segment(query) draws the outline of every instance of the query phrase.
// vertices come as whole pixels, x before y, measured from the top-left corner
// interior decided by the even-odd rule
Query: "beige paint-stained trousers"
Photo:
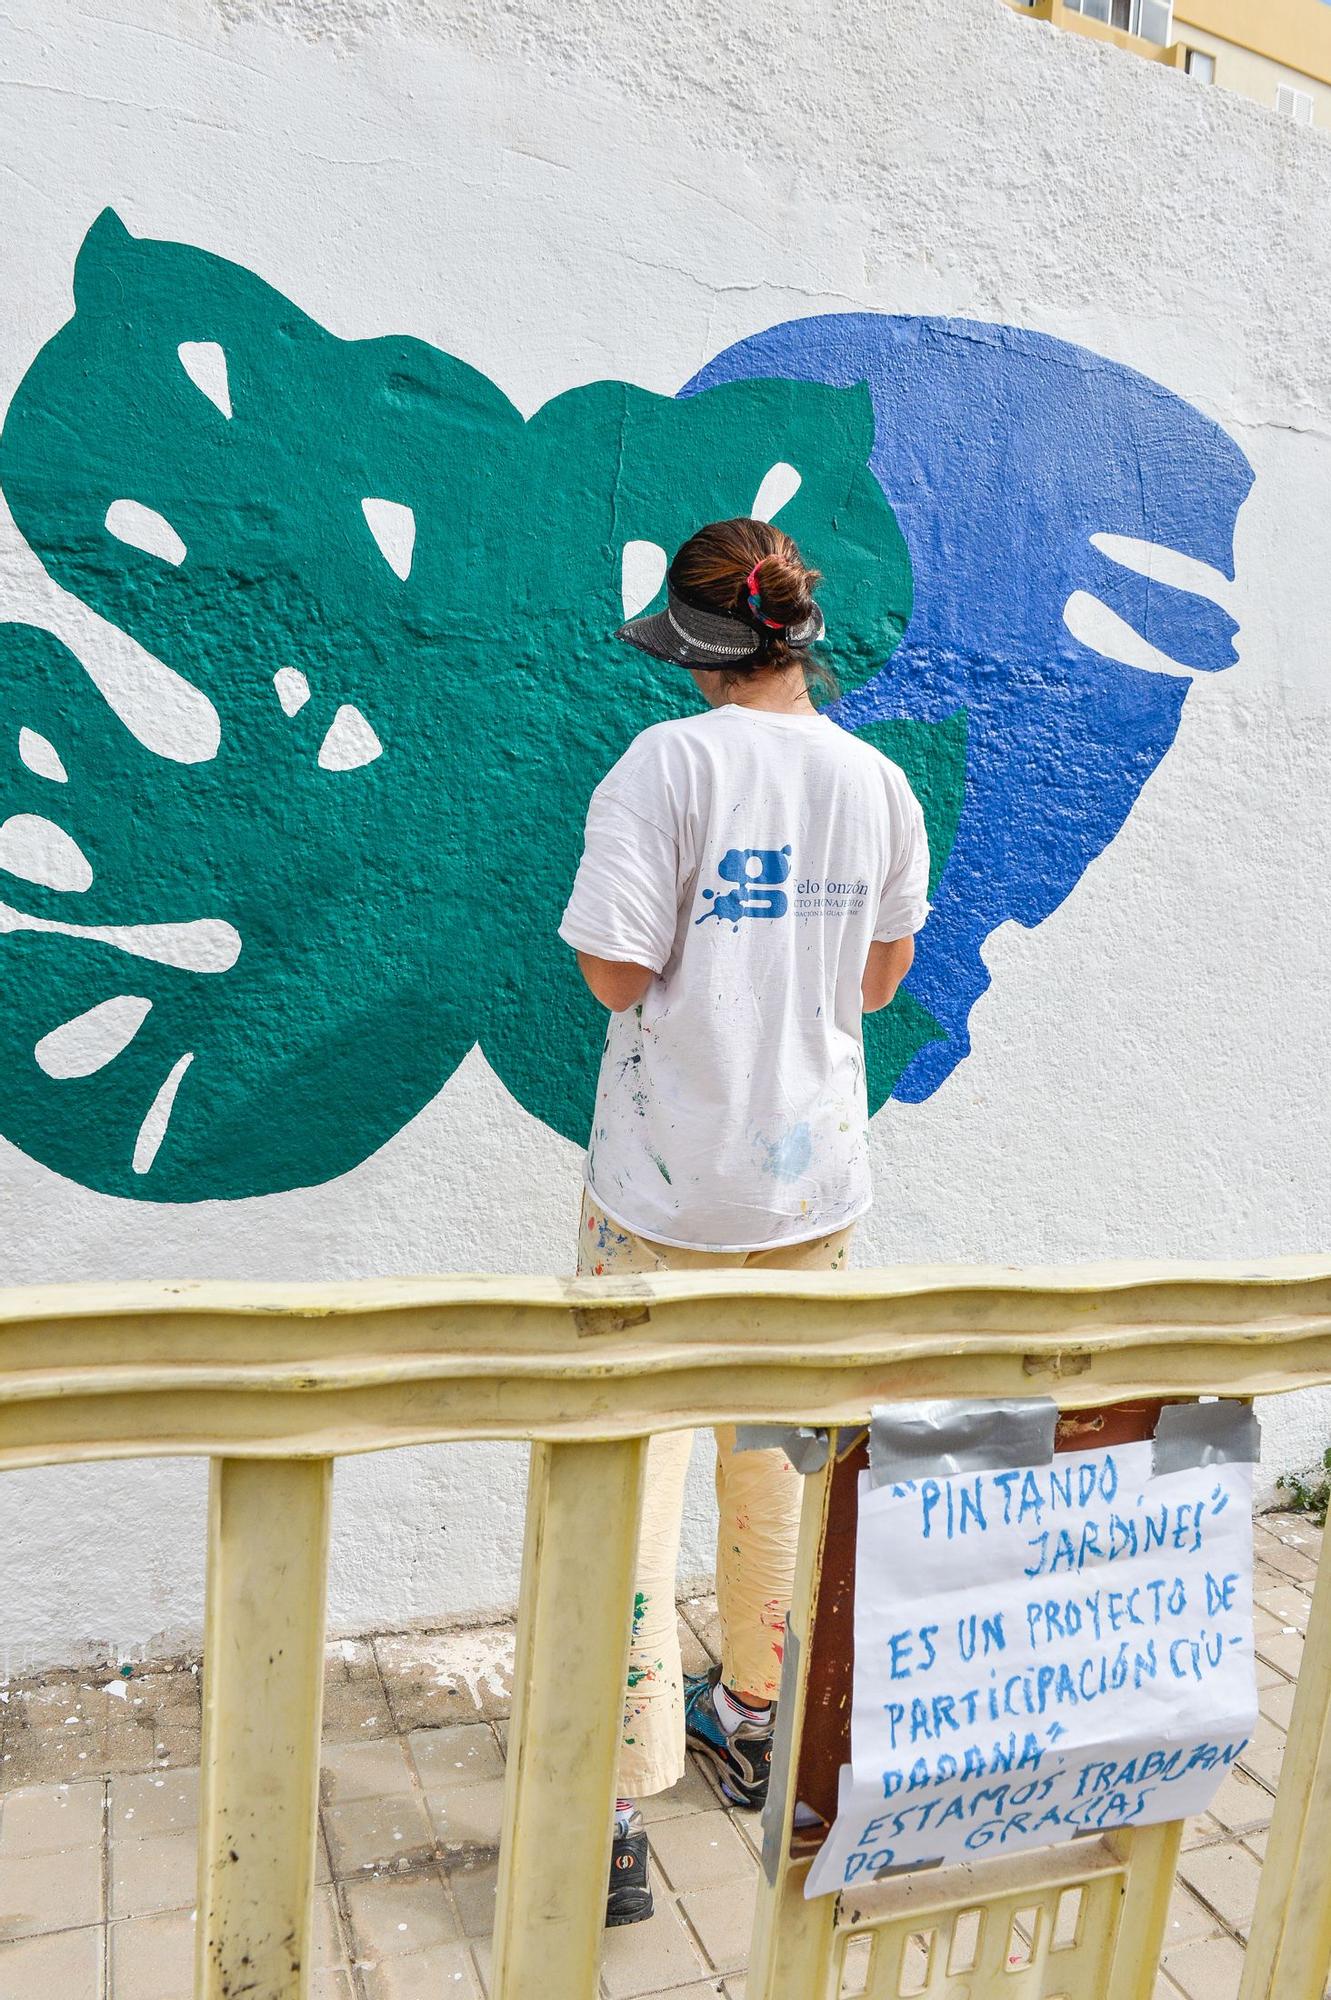
[[[736,1692],[767,1701],[778,1692],[786,1616],[791,1601],[803,1482],[781,1450],[736,1452],[733,1426],[716,1430],[716,1488],[719,1512],[716,1576],[724,1683]],[[685,1483],[694,1436],[688,1431],[657,1434],[649,1444],[638,1551],[632,1635],[618,1789],[621,1796],[636,1798],[667,1790],[681,1778],[685,1765],[682,1671],[676,1612],[676,1583]],[[584,1194],[578,1257],[579,1274],[627,1274],[738,1267],[814,1270],[845,1269],[852,1229],[767,1250],[718,1254],[667,1246],[631,1233],[606,1218]]]

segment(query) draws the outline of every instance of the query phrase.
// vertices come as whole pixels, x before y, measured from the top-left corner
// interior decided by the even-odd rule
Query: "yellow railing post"
[[[494,2000],[595,2000],[612,1842],[612,1814],[631,1629],[632,1593],[646,1438],[603,1443],[537,1444],[532,1450],[495,1932]]]
[[[1168,1907],[1174,1888],[1184,1823],[1172,1821],[1153,1825],[1115,1830],[1103,1836],[1106,1847],[1126,1863],[1123,1898],[1116,1929],[1109,1977],[1104,1990],[1106,2000],[1151,2000],[1158,1989],[1158,1964],[1167,1921]]]
[[[790,1860],[790,1848],[796,1805],[796,1775],[808,1684],[809,1640],[822,1565],[823,1541],[837,1446],[837,1432],[831,1433],[827,1466],[805,1480],[789,1632],[788,1663],[782,1680],[781,1701],[789,1711],[780,1718],[781,1756],[774,1762],[770,1798],[764,1814],[764,1880],[758,1888],[746,1990],[752,2000],[822,2000],[830,1986],[838,1898],[834,1894],[806,1901],[803,1892],[810,1862]]]
[[[1331,1970],[1331,1554],[1322,1551],[1281,1772],[1240,1990],[1240,2000],[1322,2000]]]
[[[212,1460],[205,1632],[196,2000],[304,2000],[309,1990],[313,1891],[315,1875],[331,1460],[222,1459]]]

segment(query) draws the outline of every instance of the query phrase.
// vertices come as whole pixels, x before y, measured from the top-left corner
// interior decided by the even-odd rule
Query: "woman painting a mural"
[[[927,846],[922,813],[900,768],[817,712],[809,688],[826,679],[806,650],[825,629],[812,593],[819,579],[784,532],[744,517],[703,526],[678,552],[668,572],[666,608],[625,624],[619,637],[691,673],[709,708],[644,730],[597,787],[588,810],[584,853],[560,930],[595,997],[611,1010],[586,1167],[578,1269],[613,1274],[733,1267],[843,1269],[854,1224],[871,1204],[861,1015],[889,1004],[913,959],[913,937],[927,916]],[[733,1428],[716,1432],[721,1668],[684,1679],[677,1634],[675,1584],[690,1433],[655,1436],[648,1452],[607,1923],[623,1924],[651,1916],[647,1837],[635,1800],[671,1788],[683,1774],[686,1743],[713,1763],[729,1799],[756,1808],[766,1797],[786,1613],[790,1601],[803,1481],[780,1450],[737,1451]]]

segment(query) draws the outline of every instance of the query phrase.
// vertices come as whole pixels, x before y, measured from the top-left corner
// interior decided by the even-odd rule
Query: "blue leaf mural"
[[[691,382],[685,394],[753,376],[869,387],[876,421],[871,466],[905,534],[914,576],[914,611],[901,644],[883,670],[843,699],[838,718],[855,730],[885,717],[937,721],[964,709],[967,719],[966,795],[959,828],[908,985],[946,1032],[915,1051],[892,1093],[912,1103],[928,1097],[969,1052],[968,1013],[989,982],[980,947],[1002,922],[1036,925],[1057,908],[1122,824],[1176,734],[1191,672],[1217,671],[1234,663],[1235,622],[1211,598],[1154,581],[1110,558],[1091,537],[1117,536],[1172,549],[1233,579],[1235,521],[1254,477],[1242,451],[1217,424],[1152,379],[1074,345],[1022,329],[960,320],[841,313],[782,324],[726,350]],[[1092,594],[1181,669],[1176,675],[1123,665],[1080,642],[1065,624],[1065,606],[1078,591]]]

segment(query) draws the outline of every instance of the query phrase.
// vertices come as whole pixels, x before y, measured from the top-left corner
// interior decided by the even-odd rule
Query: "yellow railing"
[[[645,1437],[653,1431],[735,1421],[860,1426],[879,1402],[922,1397],[1050,1394],[1064,1410],[1150,1395],[1254,1395],[1331,1382],[1331,1260],[1283,1259],[1266,1266],[1121,1266],[1027,1272],[960,1267],[810,1276],[773,1272],[576,1281],[455,1278],[318,1287],[205,1284],[74,1286],[0,1294],[0,1467],[185,1452],[211,1456],[196,2000],[302,2000],[309,1977],[331,1467],[336,1456],[406,1444],[494,1437],[531,1440],[532,1453],[495,1948],[494,2000],[592,2000],[596,1988]],[[936,2000],[1150,2000],[1179,1829],[1144,1828],[1010,1861],[902,1878],[859,1900],[801,1897],[804,1866],[787,1858],[794,1802],[788,1771],[773,1783],[778,1859],[758,1902],[748,2000],[835,2000],[849,1940],[870,1934],[870,2000],[916,1991]],[[1331,1564],[1318,1580],[1241,2000],[1321,2000],[1331,1959]],[[793,1624],[798,1637],[816,1590],[828,1477],[808,1482]],[[1023,1922],[1026,1952],[1018,1970],[1003,1945]],[[910,1940],[932,1940],[913,1967]]]

